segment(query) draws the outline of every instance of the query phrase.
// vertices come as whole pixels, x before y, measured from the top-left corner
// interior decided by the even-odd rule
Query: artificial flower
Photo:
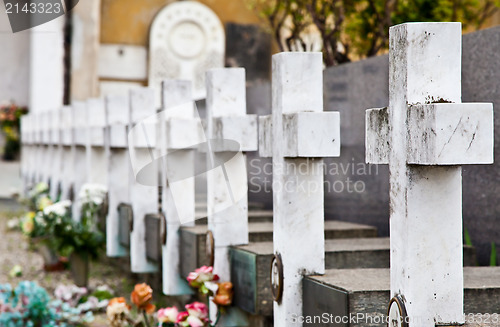
[[[127,316],[129,313],[130,307],[122,296],[118,298],[114,298],[109,301],[106,311],[107,317],[110,322],[111,326],[115,327],[119,327],[124,325],[127,321]]]
[[[187,304],[185,307],[190,316],[192,316],[200,319],[201,320],[206,320],[208,317],[208,308],[204,303],[198,302],[194,302],[190,304]]]
[[[193,316],[190,315],[186,320],[190,327],[203,327],[205,326],[205,322],[204,322],[197,317]]]
[[[227,306],[231,305],[233,296],[233,284],[230,282],[222,282],[224,283],[220,283],[215,296],[212,301],[216,304],[220,306]]]
[[[206,282],[216,281],[219,279],[218,275],[214,274],[213,273],[213,267],[209,266],[203,266],[193,271],[195,272],[190,272],[187,278],[187,280],[190,286],[195,288],[199,288]]]
[[[43,196],[37,200],[37,207],[38,209],[43,211],[45,208],[53,204],[53,203],[49,197],[47,196]]]
[[[157,317],[159,322],[164,323],[176,323],[177,319],[179,313],[177,308],[175,307],[166,307],[168,308],[159,309],[157,313]]]
[[[131,301],[140,309],[144,310],[148,313],[152,313],[155,309],[154,305],[149,302],[152,300],[152,290],[150,286],[145,283],[140,284],[135,284],[134,290],[131,294]]]
[[[34,223],[33,219],[24,219],[22,223],[21,228],[24,234],[26,235],[30,235],[33,231],[35,226],[34,227]]]
[[[91,203],[96,204],[94,205],[99,205],[103,203],[107,193],[107,189],[105,185],[94,183],[85,183],[81,188],[78,195],[78,199],[82,204]]]
[[[189,316],[189,313],[187,311],[183,311],[183,312],[178,313],[176,321],[176,323],[181,323],[186,321]]]
[[[57,202],[48,206],[44,209],[43,208],[43,213],[46,215],[53,213],[59,216],[63,216],[67,214],[70,207],[71,207],[72,203],[70,200],[65,200],[63,201]]]

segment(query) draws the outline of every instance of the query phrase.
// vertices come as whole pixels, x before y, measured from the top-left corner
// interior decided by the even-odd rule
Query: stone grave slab
[[[303,282],[304,303],[303,312],[304,316],[320,316],[325,314],[343,317],[361,317],[358,321],[344,323],[340,322],[336,323],[310,324],[305,323],[304,326],[353,326],[366,327],[386,325],[385,320],[380,320],[387,315],[387,301],[390,297],[390,269],[333,269],[326,271],[323,276],[310,276],[305,278]],[[500,267],[466,267],[463,269],[464,275],[464,306],[465,314],[474,313],[488,313],[492,314],[498,312],[498,299],[500,295]]]
[[[206,252],[206,237],[208,229],[206,225],[198,225],[191,227],[184,227],[180,229],[181,237],[181,257],[183,258],[181,264],[181,275],[186,276],[190,272],[199,267],[208,264],[208,258]],[[324,234],[326,239],[341,238],[376,237],[377,233],[376,229],[370,226],[338,221],[325,221],[325,227]],[[248,224],[249,230],[249,242],[273,242],[273,222],[252,223],[252,222]]]
[[[241,308],[249,313],[268,316],[272,315],[272,297],[270,289],[270,276],[269,271],[272,259],[274,255],[272,242],[260,242],[231,248],[231,278],[234,282],[234,303]],[[389,238],[348,238],[344,239],[326,239],[325,244],[325,269],[333,269],[376,268],[389,268],[390,260],[390,249]],[[476,266],[475,248],[464,245],[464,266]]]

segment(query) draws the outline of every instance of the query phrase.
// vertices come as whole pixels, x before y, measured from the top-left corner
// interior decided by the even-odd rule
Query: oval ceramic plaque
[[[273,258],[271,265],[270,276],[271,274],[271,289],[273,296],[274,300],[280,304],[283,292],[283,266],[281,258],[281,255],[277,253]]]
[[[406,309],[403,301],[401,296],[397,295],[391,299],[388,309],[388,327],[408,327],[408,319]]]
[[[208,231],[206,237],[206,253],[208,260],[208,264],[209,266],[213,266],[214,264],[214,256],[215,258],[214,251],[214,246],[215,248],[214,241],[214,237],[212,231]]]

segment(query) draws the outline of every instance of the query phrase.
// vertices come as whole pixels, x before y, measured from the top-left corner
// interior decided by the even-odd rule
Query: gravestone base
[[[206,253],[206,236],[208,229],[206,225],[198,225],[191,227],[184,227],[180,229],[181,237],[181,244],[180,248],[181,254],[181,276],[186,276],[193,270],[209,263]],[[376,237],[377,233],[376,229],[370,226],[350,223],[337,221],[325,221],[325,239],[342,238],[371,237]],[[252,223],[252,221],[249,225],[249,242],[273,242],[273,222]]]
[[[234,303],[245,311],[266,316],[272,315],[273,309],[273,301],[270,288],[270,266],[274,255],[272,242],[260,242],[231,248],[231,279],[234,285]],[[326,239],[325,244],[325,269],[383,268],[390,268],[390,249],[389,238],[348,238],[346,239]],[[475,248],[468,246],[464,246],[464,266],[476,266]]]
[[[363,317],[353,323],[344,323],[304,324],[304,326],[347,326],[368,327],[385,325],[378,320],[386,314],[390,298],[390,269],[334,269],[327,270],[323,276],[310,276],[305,278],[303,282],[303,291],[304,301],[303,312],[304,316],[320,316],[325,313],[343,317],[357,315]],[[470,313],[479,314],[489,313],[491,314],[498,313],[498,298],[500,298],[500,267],[465,267],[464,272],[464,308],[466,315]]]

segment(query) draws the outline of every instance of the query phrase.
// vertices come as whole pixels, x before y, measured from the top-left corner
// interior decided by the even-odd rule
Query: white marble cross
[[[214,272],[218,274],[222,280],[230,280],[229,246],[248,244],[248,189],[245,151],[256,151],[258,147],[257,130],[257,115],[246,115],[246,106],[245,70],[241,68],[221,68],[209,70],[206,75],[207,93],[207,134],[209,138],[207,156],[207,199],[208,229],[213,233],[214,243]]]
[[[53,153],[53,146],[50,141],[51,133],[51,118],[52,110],[48,110],[37,113],[40,126],[40,135],[39,144],[40,156],[37,164],[39,171],[38,176],[38,180],[45,183],[49,184],[50,180],[50,174],[52,165]]]
[[[302,276],[313,274],[323,274],[325,269],[324,230],[324,176],[323,157],[338,157],[340,153],[340,118],[338,112],[323,112],[323,63],[321,53],[282,53],[272,56],[272,116],[260,118],[259,152],[263,156],[273,156],[273,241],[275,253],[281,257],[283,268],[283,291],[280,302],[274,302],[274,326],[300,326],[301,324],[293,321],[293,316],[302,316]]]
[[[61,108],[54,110],[50,112],[50,121],[49,119],[50,130],[49,141],[53,148],[52,153],[52,162],[50,168],[49,166],[51,184],[50,193],[51,198],[55,201],[58,197],[60,195],[61,187],[62,174],[64,162],[63,161],[63,151],[61,135],[61,118],[63,106]]]
[[[73,110],[73,134],[74,150],[73,175],[74,173],[73,182],[73,196],[74,196],[72,208],[73,219],[79,221],[81,217],[81,206],[77,199],[78,194],[81,188],[87,181],[88,177],[90,174],[90,153],[88,150],[89,133],[88,135],[88,111],[85,102],[75,101],[72,105],[71,109]]]
[[[72,108],[68,106],[64,106],[61,110],[61,133],[62,155],[63,160],[61,184],[61,199],[66,200],[71,199],[72,195],[74,195],[73,186],[75,175],[74,161],[75,151],[73,123],[73,112]]]
[[[164,80],[162,84],[162,109],[158,118],[158,139],[157,143],[161,167],[162,195],[162,207],[167,221],[167,235],[166,244],[162,247],[163,273],[163,292],[167,295],[176,295],[193,293],[185,279],[180,276],[180,238],[179,231],[180,225],[189,226],[194,225],[195,215],[195,147],[204,140],[201,121],[195,110],[192,95],[192,82],[183,80]]]
[[[35,115],[32,113],[30,113],[21,117],[21,131],[23,144],[22,149],[22,164],[21,166],[23,178],[23,185],[24,191],[28,191],[33,184],[34,180],[34,175],[36,164],[36,146],[34,142],[34,131]]]
[[[104,144],[107,142],[105,133],[106,121],[105,103],[103,99],[87,99],[88,121],[88,133],[89,135],[88,148],[90,160],[89,161],[90,166],[88,170],[89,171],[88,182],[100,184],[107,186],[108,161],[107,156],[107,152]]]
[[[108,154],[107,172],[108,180],[108,212],[106,224],[106,254],[110,257],[122,257],[127,255],[128,251],[120,244],[119,237],[119,217],[118,206],[122,203],[129,203],[130,198],[129,191],[129,181],[131,177],[129,163],[130,159],[128,149],[127,127],[129,120],[129,99],[125,96],[107,96],[105,100],[106,124],[106,151]]]
[[[389,108],[368,110],[366,116],[366,159],[368,163],[389,164],[390,172],[390,203],[391,209],[390,224],[391,246],[391,296],[400,296],[405,306],[411,325],[426,326],[463,324],[463,272],[461,164],[493,164],[493,109],[490,103],[461,103],[461,23],[410,23],[390,27],[390,95]]]
[[[32,132],[33,158],[34,162],[39,163],[43,160],[43,156],[42,133],[42,126],[43,126],[41,117],[42,113],[38,112],[32,114]],[[32,174],[33,182],[36,183],[41,182],[41,174],[43,169],[40,164],[35,164],[37,165],[33,165]]]
[[[145,214],[158,213],[158,175],[159,171],[158,167],[158,163],[155,159],[154,151],[156,142],[156,123],[157,119],[154,94],[153,88],[138,88],[130,90],[130,114],[128,140],[131,167],[133,175],[130,181],[130,203],[133,209],[133,229],[130,235],[130,248],[131,268],[132,272],[139,273],[157,272],[157,265],[148,260],[146,254],[146,241]]]

